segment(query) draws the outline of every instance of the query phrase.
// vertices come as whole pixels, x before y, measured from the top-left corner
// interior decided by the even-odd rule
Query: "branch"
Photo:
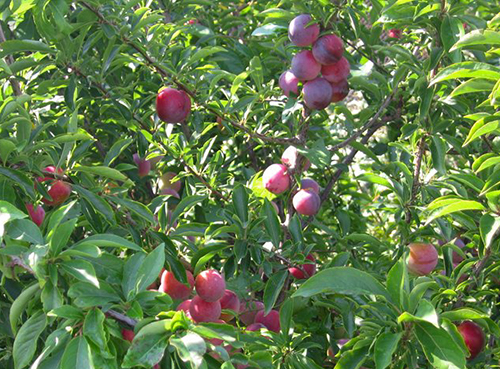
[[[31,274],[35,274],[34,270],[21,259],[20,257],[11,255],[11,261],[8,265],[9,267],[13,267],[18,266],[27,271]]]
[[[425,152],[425,140],[427,136],[423,135],[420,140],[418,146],[418,151],[417,153],[415,167],[413,175],[413,182],[411,192],[411,196],[409,201],[406,207],[406,212],[405,217],[406,223],[410,223],[412,218],[411,214],[410,207],[414,202],[416,198],[417,193],[420,186],[420,178],[419,180],[420,174],[421,164],[424,152]]]
[[[121,313],[117,312],[113,310],[109,310],[104,314],[106,314],[118,321],[119,321],[128,325],[131,327],[135,327],[137,323],[137,321],[136,320],[125,315]]]
[[[348,146],[351,142],[355,140],[359,137],[367,130],[375,124],[378,120],[383,112],[394,98],[396,93],[398,89],[398,86],[396,86],[391,94],[387,96],[387,97],[382,104],[379,109],[372,118],[355,133],[351,136],[340,143],[333,146],[330,150],[331,152],[335,152],[342,148]],[[383,120],[388,121],[394,117],[387,117]]]
[[[329,182],[321,194],[320,198],[323,203],[328,197],[334,185],[338,180],[344,171],[344,168],[339,168],[333,175]],[[373,135],[379,128],[383,126],[383,123],[379,122],[379,123],[373,126],[365,135],[361,141],[362,144],[366,144]],[[348,155],[344,158],[342,162],[343,166],[347,166],[351,164],[354,159],[355,155],[358,153],[358,149],[353,148]]]

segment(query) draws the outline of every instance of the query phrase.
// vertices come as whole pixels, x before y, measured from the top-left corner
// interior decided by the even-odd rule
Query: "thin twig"
[[[381,115],[391,102],[396,94],[398,87],[397,85],[391,94],[389,94],[380,107],[373,117],[355,133],[351,136],[340,143],[333,146],[330,150],[331,152],[335,152],[342,148],[348,146],[351,142],[355,140],[359,137],[367,130],[375,124],[379,119]]]
[[[421,166],[423,155],[425,151],[425,146],[426,135],[424,134],[421,138],[419,142],[414,171],[413,176],[413,182],[412,186],[410,199],[406,207],[406,212],[405,219],[406,223],[410,223],[412,218],[410,208],[413,204],[416,198],[420,184],[420,176]]]
[[[323,203],[328,197],[334,185],[338,180],[344,171],[342,167],[335,172],[325,188],[322,192],[320,198]],[[372,127],[364,136],[361,141],[362,144],[366,144],[371,137],[383,124],[379,122]],[[354,159],[355,155],[359,152],[354,147],[347,156],[343,159],[342,164],[346,167],[351,164]]]

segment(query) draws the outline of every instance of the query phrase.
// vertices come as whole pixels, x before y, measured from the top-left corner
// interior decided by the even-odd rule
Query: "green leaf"
[[[482,118],[476,122],[471,129],[463,145],[463,148],[469,144],[473,141],[480,137],[495,131],[500,128],[500,120],[495,120],[491,121],[491,119]],[[498,118],[497,116],[493,116],[493,118]]]
[[[288,335],[289,333],[290,328],[292,325],[293,312],[294,304],[294,299],[286,299],[286,300],[280,309],[280,313],[279,315],[281,331],[285,333],[284,334]]]
[[[288,274],[288,270],[282,270],[272,275],[267,282],[265,287],[263,299],[265,310],[264,314],[267,315],[271,311],[274,306],[287,278]]]
[[[144,327],[135,338],[127,352],[122,363],[122,368],[131,368],[135,366],[141,366],[152,367],[159,362],[160,362],[164,354],[165,349],[168,343],[169,335],[164,332],[160,333],[146,334],[147,333],[140,334],[148,327]]]
[[[381,334],[377,339],[375,343],[374,353],[374,357],[375,365],[377,369],[384,369],[390,365],[392,361],[392,356],[396,350],[399,342],[402,336],[402,333],[391,333],[387,332]]]
[[[451,92],[450,97],[456,97],[465,94],[481,92],[490,92],[493,88],[496,82],[479,78],[466,81],[458,86]]]
[[[49,247],[51,251],[52,255],[57,256],[67,244],[71,235],[75,229],[78,219],[79,218],[74,218],[60,225],[56,228],[52,234],[52,237],[49,242]]]
[[[194,196],[189,196],[183,197],[183,198],[172,213],[170,220],[170,224],[174,224],[174,223],[178,218],[179,216],[190,209],[197,204],[205,200],[207,196],[203,196],[193,195]]]
[[[99,281],[96,276],[96,273],[92,264],[87,261],[83,260],[70,260],[59,263],[60,267],[68,273],[80,281],[90,283],[99,289]]]
[[[42,311],[38,311],[23,324],[17,335],[13,345],[13,355],[15,366],[16,368],[21,369],[29,365],[36,351],[38,338],[45,328],[47,324],[46,316]]]
[[[84,316],[82,311],[79,309],[71,305],[64,305],[54,309],[47,314],[49,317],[52,316],[59,317],[67,319],[71,319],[82,320]]]
[[[489,30],[474,30],[462,36],[455,44],[452,49],[453,50],[470,46],[479,45],[500,45],[500,33],[495,31]]]
[[[264,198],[263,214],[266,218],[266,221],[264,223],[266,231],[272,242],[274,246],[278,248],[280,244],[282,237],[282,232],[280,223],[278,217],[274,208],[271,204],[269,200],[265,199]]]
[[[494,66],[486,63],[476,62],[472,61],[463,62],[454,64],[441,70],[431,82],[430,85],[431,86],[440,82],[452,79],[467,78],[480,78],[485,79],[496,80],[500,79],[500,68]]]
[[[498,164],[500,164],[500,156],[495,156],[491,157],[485,158],[486,160],[483,161],[476,167],[475,172],[478,173],[482,171]],[[473,167],[473,169],[475,164],[476,166],[476,162],[475,160]],[[493,154],[492,154],[490,155],[495,155]]]
[[[485,183],[481,191],[480,196],[484,195],[489,192],[496,187],[497,187],[500,182],[500,171],[494,171],[488,178]]]
[[[35,245],[44,245],[45,241],[43,236],[38,226],[30,220],[26,219],[16,219],[9,223],[7,230],[7,234],[12,238],[16,240],[25,241]]]
[[[16,220],[23,219],[27,217],[27,215],[19,210],[13,205],[6,201],[0,200],[0,239],[4,235],[5,229],[5,224],[11,221]]]
[[[114,143],[106,154],[103,164],[104,166],[109,167],[119,156],[133,141],[132,139],[128,138],[126,139],[121,139]]]
[[[243,224],[245,228],[245,226],[248,221],[248,194],[245,187],[241,185],[237,185],[233,191],[232,201],[235,208],[236,214]]]
[[[145,259],[140,268],[138,272],[136,285],[137,287],[137,291],[139,292],[146,289],[150,285],[157,279],[165,263],[165,251],[164,244],[161,244],[154,249]]]
[[[7,55],[19,52],[31,52],[52,53],[56,53],[56,50],[51,48],[43,42],[32,40],[8,40],[3,42],[0,46],[0,57],[2,58]]]
[[[10,168],[0,167],[0,174],[8,178],[18,185],[21,186],[26,193],[30,198],[35,199],[36,195],[34,189],[34,185],[33,181],[21,172]]]
[[[101,280],[99,289],[92,284],[83,282],[73,283],[68,291],[68,296],[76,300],[73,302],[78,306],[83,308],[88,307],[100,306],[112,302],[116,302],[121,301],[119,297],[111,286]]]
[[[405,286],[408,280],[408,273],[405,266],[404,260],[400,259],[390,270],[388,274],[387,281],[387,289],[391,296],[393,301],[400,307],[402,306],[404,300],[405,290]]]
[[[432,141],[430,147],[432,159],[433,166],[438,172],[443,177],[446,173],[446,165],[445,158],[447,149],[446,144],[444,139],[436,135],[431,136]]]
[[[485,247],[490,247],[494,238],[497,235],[500,228],[500,217],[496,216],[493,216],[489,214],[484,214],[480,219],[480,234],[483,241]]]
[[[105,347],[107,342],[106,341],[106,336],[104,330],[105,314],[99,309],[91,309],[87,314],[84,321],[83,330],[83,334],[90,340],[98,347]]]
[[[189,58],[189,65],[193,65],[194,64],[200,60],[216,53],[220,52],[224,52],[227,50],[226,49],[220,46],[209,46],[199,50],[193,55]]]
[[[477,201],[460,199],[450,199],[451,204],[450,202],[444,206],[438,211],[431,216],[427,221],[426,224],[428,224],[437,218],[450,214],[461,211],[472,210],[483,210],[485,209],[483,205]],[[428,209],[431,209],[435,201],[433,203],[429,204]]]
[[[384,286],[368,273],[349,267],[335,267],[321,271],[310,278],[304,283],[299,288],[291,297],[310,297],[320,293],[324,293],[331,294],[336,293],[348,295],[378,295],[383,296],[391,301],[392,299],[389,293]]]
[[[40,292],[40,287],[38,283],[36,283],[28,287],[22,291],[12,304],[10,308],[9,314],[9,318],[11,329],[15,336],[17,330],[17,324],[19,319],[24,312],[29,302],[32,301],[36,293]]]
[[[267,24],[265,25],[257,28],[253,31],[251,35],[256,37],[261,36],[266,36],[273,35],[282,31],[279,30],[286,30],[286,27],[281,26],[274,24]]]
[[[333,369],[359,369],[363,363],[364,363],[368,356],[369,347],[366,346],[361,348],[348,351],[343,353],[341,357]]]
[[[441,25],[440,35],[445,51],[450,59],[455,63],[462,61],[462,56],[459,50],[452,51],[450,50],[452,47],[460,38],[464,33],[464,28],[461,19],[446,14]]]
[[[175,347],[182,361],[192,363],[193,368],[201,368],[203,361],[203,356],[206,351],[206,344],[204,339],[197,334],[192,332],[188,332],[187,334],[180,338],[172,338],[170,341],[171,345]]]
[[[115,196],[109,196],[108,199],[131,211],[133,213],[137,215],[145,220],[151,224],[156,223],[154,216],[151,212],[148,207],[143,204],[139,202],[128,199]]]
[[[86,189],[77,185],[73,185],[73,189],[90,203],[91,203],[95,210],[103,216],[105,220],[112,224],[115,223],[115,219],[114,212],[110,205],[101,197]]]
[[[107,178],[124,182],[129,178],[116,169],[104,166],[85,166],[79,165],[72,168],[72,171],[89,173],[101,176]]]
[[[424,351],[424,353],[427,359],[432,366],[437,369],[465,369],[466,365],[466,360],[465,355],[461,348],[453,339],[447,331],[441,328],[436,327],[430,323],[423,321],[415,323],[415,334]]]
[[[6,163],[8,158],[12,152],[16,150],[16,146],[15,143],[10,140],[6,139],[0,139],[0,158],[3,162],[5,166]]]
[[[72,247],[87,245],[87,244],[102,247],[128,248],[137,251],[143,251],[141,247],[121,237],[117,236],[113,234],[101,234],[90,236],[77,243]]]
[[[92,359],[91,354],[90,347],[86,340],[83,336],[78,336],[73,338],[66,347],[63,355],[61,359],[60,368],[95,369]]]

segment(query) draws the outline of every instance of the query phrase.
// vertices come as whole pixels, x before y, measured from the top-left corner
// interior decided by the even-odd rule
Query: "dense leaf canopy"
[[[233,368],[441,369],[497,367],[500,359],[499,297],[500,161],[500,3],[492,0],[389,0],[241,1],[173,0],[16,0],[0,2],[0,367],[8,369]],[[279,88],[280,75],[290,68],[293,56],[311,46],[296,47],[287,35],[290,22],[299,14],[309,14],[319,26],[320,37],[334,34],[341,38],[350,68],[348,97],[316,111],[305,81],[298,84],[298,94]],[[269,188],[266,169],[276,163],[295,146],[296,166],[273,166],[287,182]],[[156,110],[157,94],[166,87],[182,102],[174,117]],[[228,295],[212,303],[209,295],[220,288],[236,292],[235,306]],[[210,318],[204,304],[221,304],[224,321]],[[186,310],[177,310],[183,291],[199,294]],[[295,195],[306,177],[319,183],[319,196],[310,188]],[[308,55],[318,59],[322,51],[316,44]],[[215,282],[205,279],[207,269],[214,269]],[[195,291],[188,287],[196,277]]]

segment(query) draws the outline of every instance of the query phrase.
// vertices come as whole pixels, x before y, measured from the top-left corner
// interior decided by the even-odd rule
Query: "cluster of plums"
[[[57,207],[66,201],[70,196],[72,189],[72,185],[60,179],[48,177],[36,177],[36,182],[47,184],[47,193],[50,195],[51,199],[44,197],[41,199],[47,206]],[[40,205],[34,205],[30,203],[26,203],[25,205],[31,220],[40,227],[45,217],[45,209]],[[53,166],[44,167],[44,172],[49,173],[56,173],[56,168]],[[61,176],[64,175],[64,171],[59,167],[57,174]]]
[[[291,92],[299,96],[299,82],[303,82],[302,94],[304,103],[308,108],[320,110],[325,108],[331,103],[335,103],[344,99],[349,91],[349,85],[347,81],[350,71],[349,61],[343,55],[344,49],[342,40],[334,34],[329,34],[319,37],[320,31],[319,25],[313,21],[310,15],[302,14],[293,19],[289,25],[288,33],[290,41],[295,45],[301,47],[308,47],[312,45],[312,49],[306,49],[299,52],[293,57],[290,70],[284,72],[279,79],[279,85],[287,97]]]
[[[311,164],[304,158],[302,158],[295,147],[290,146],[282,153],[281,164],[272,164],[264,171],[262,179],[264,187],[272,193],[277,195],[287,191],[290,187],[292,182],[290,173],[294,171],[300,162],[304,162],[303,169],[307,170]],[[319,196],[320,187],[315,180],[308,178],[301,179],[300,188],[295,194],[292,200],[294,208],[299,214],[309,216],[315,215],[319,210],[321,204],[321,200]]]
[[[222,275],[213,269],[209,269],[199,273],[195,279],[190,271],[186,271],[188,284],[184,284],[177,280],[172,272],[163,269],[160,275],[160,285],[157,290],[167,294],[174,300],[181,301],[175,310],[182,311],[196,323],[230,323],[236,315],[245,326],[247,331],[257,331],[264,328],[274,332],[280,332],[280,326],[279,311],[271,310],[268,314],[264,314],[264,303],[255,300],[240,301],[236,293],[226,288],[225,280]],[[131,342],[134,337],[134,331],[127,329],[122,329],[123,338]],[[222,345],[223,341],[218,339],[210,339],[209,342],[216,346]],[[314,274],[315,266],[311,265],[313,269],[309,267],[308,271],[310,275]],[[148,289],[156,289],[157,284],[153,283]],[[232,347],[227,346],[228,351],[232,351]],[[191,297],[194,288],[195,295]]]

